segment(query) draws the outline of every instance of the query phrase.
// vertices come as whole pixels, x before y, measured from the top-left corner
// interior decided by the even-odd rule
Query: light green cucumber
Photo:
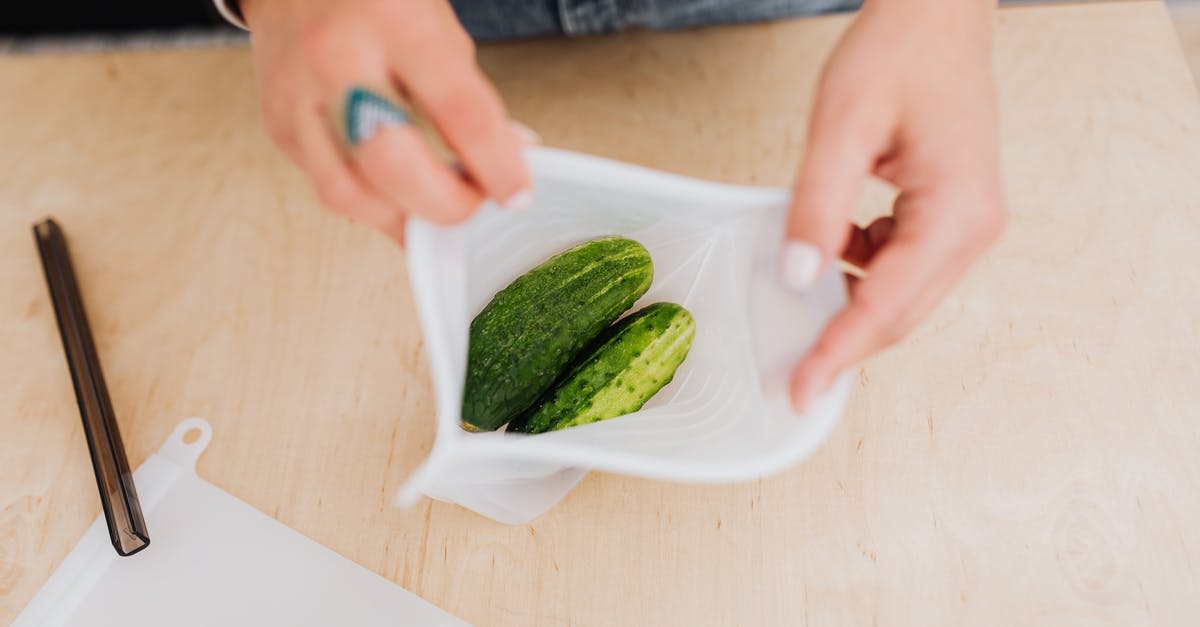
[[[539,433],[595,422],[635,412],[670,381],[689,352],[695,333],[695,323],[691,313],[681,306],[671,303],[656,303],[624,318],[600,337],[591,350],[541,401],[522,416],[509,424],[509,432]]]

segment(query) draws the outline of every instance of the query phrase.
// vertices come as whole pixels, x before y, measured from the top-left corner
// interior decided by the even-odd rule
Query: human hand
[[[336,212],[376,227],[402,243],[405,214],[411,213],[437,223],[453,223],[467,218],[485,197],[517,210],[529,201],[530,178],[521,152],[523,127],[510,125],[501,99],[476,64],[473,44],[446,1],[368,0],[243,0],[241,7],[252,32],[252,52],[266,127],[273,141],[310,176],[323,203]],[[429,118],[439,135],[460,160],[461,170],[441,159],[401,111],[387,102],[395,92],[412,99]]]
[[[999,238],[1007,219],[999,175],[996,108],[991,65],[992,3],[981,0],[868,0],[829,59],[819,86],[809,128],[807,152],[796,182],[780,269],[783,281],[797,291],[809,287],[823,268],[840,257],[868,272],[852,286],[849,304],[829,324],[793,373],[791,384],[792,403],[801,411],[841,370],[902,338],[938,304],[975,258]],[[863,227],[846,227],[865,178],[872,174],[899,188],[892,214]]]

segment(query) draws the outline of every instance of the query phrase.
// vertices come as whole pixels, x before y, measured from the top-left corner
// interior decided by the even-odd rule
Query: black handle
[[[112,544],[119,555],[130,556],[148,546],[150,541],[94,344],[63,232],[55,220],[47,218],[34,226],[34,232],[72,378],[93,467]]]

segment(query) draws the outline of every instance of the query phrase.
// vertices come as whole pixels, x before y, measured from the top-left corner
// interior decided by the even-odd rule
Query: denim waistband
[[[676,29],[728,23],[754,22],[856,9],[861,0],[452,0],[452,4],[464,26],[476,39],[487,41],[554,34],[585,35],[615,32],[629,28]]]

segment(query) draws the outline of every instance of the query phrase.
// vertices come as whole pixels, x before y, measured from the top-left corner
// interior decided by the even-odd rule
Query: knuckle
[[[466,31],[461,28],[456,27],[450,32],[446,38],[448,42],[451,53],[461,58],[472,59],[476,56],[476,49],[475,42]]]
[[[475,207],[468,199],[462,197],[451,190],[441,189],[435,190],[431,189],[426,192],[424,200],[421,204],[422,213],[432,222],[443,225],[451,225],[464,221],[474,213]]]
[[[403,232],[407,217],[404,211],[398,209],[384,213],[375,220],[372,226],[387,233],[392,233]]]
[[[310,24],[303,29],[301,36],[300,50],[306,65],[310,67],[318,81],[327,86],[340,85],[348,74],[368,65],[363,50],[365,39],[356,35],[356,30],[341,19],[330,17]]]
[[[392,129],[383,129],[356,147],[354,151],[354,159],[370,180],[372,176],[384,177],[397,172],[402,172],[407,154],[402,148],[398,147]]]
[[[894,345],[900,342],[906,335],[906,329],[898,324],[894,323],[881,329],[880,328],[879,339],[881,346],[885,347]]]
[[[337,176],[327,176],[317,182],[316,186],[319,199],[327,207],[336,213],[343,215],[351,215],[362,202],[362,192],[354,183],[345,177]]]
[[[993,243],[1001,237],[1006,230],[1009,222],[1009,213],[1006,207],[1001,203],[997,202],[984,212],[981,228],[986,238],[988,244]]]
[[[899,317],[892,307],[880,302],[875,298],[865,297],[859,299],[856,305],[856,309],[866,327],[872,329],[880,341],[888,345],[895,343],[903,336],[903,332]]]
[[[1003,234],[1007,227],[1009,216],[1008,212],[1002,202],[996,201],[987,201],[981,205],[970,217],[969,235],[967,239],[967,244],[971,249],[981,251],[995,244]]]
[[[406,53],[418,60],[448,59],[453,60],[472,59],[475,54],[474,44],[470,38],[461,32],[444,33],[429,29],[415,29],[410,31],[408,38],[405,43]]]
[[[294,122],[293,124],[294,104],[297,100],[293,95],[292,82],[279,78],[260,84],[259,105],[264,132],[274,144],[290,154],[296,145]]]
[[[341,24],[337,19],[328,18],[311,22],[302,28],[300,36],[300,51],[308,61],[320,61],[336,54],[342,46]]]
[[[458,54],[468,58],[475,58],[477,50],[474,40],[463,30],[457,28],[456,34],[452,39],[452,44],[455,48]]]
[[[826,75],[821,81],[819,89],[819,96],[816,103],[816,111],[821,117],[832,121],[857,119],[861,114],[865,112],[868,104],[873,100],[863,83],[853,81],[843,80],[840,75]]]
[[[819,368],[836,367],[837,361],[837,355],[833,345],[828,341],[818,341],[805,358],[805,361]]]
[[[447,24],[435,14],[431,12],[422,12],[415,15],[398,15],[394,14],[402,9],[405,3],[390,3],[381,17],[392,25],[398,39],[398,46],[408,55],[415,59],[423,61],[470,58],[474,56],[475,50],[474,42],[457,23]]]
[[[473,73],[450,79],[430,94],[430,105],[440,120],[444,121],[447,131],[463,137],[473,137],[478,138],[487,136],[491,123],[487,108],[479,106],[481,88]]]
[[[840,89],[834,94],[822,97],[814,110],[811,120],[810,135],[815,142],[819,139],[830,148],[849,149],[871,145],[877,142],[878,138],[885,136],[892,121],[888,114],[882,111],[872,97],[857,88]]]
[[[441,207],[438,208],[440,212],[448,222],[452,224],[464,221],[471,216],[474,212],[475,207],[464,200],[450,198],[443,202]]]
[[[284,122],[280,115],[264,114],[264,129],[267,135],[274,144],[287,152],[293,148],[295,143],[291,125]]]

